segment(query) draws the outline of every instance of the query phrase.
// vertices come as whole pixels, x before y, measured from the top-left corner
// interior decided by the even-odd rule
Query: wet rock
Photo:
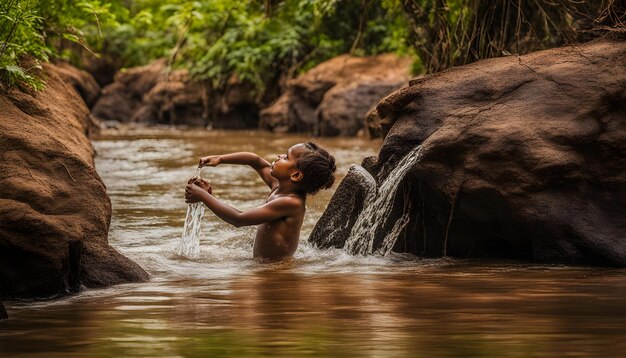
[[[353,136],[364,126],[366,114],[379,100],[394,90],[399,88],[409,80],[410,60],[388,54],[369,57],[352,57],[345,55],[334,58],[319,65],[313,69],[288,83],[288,87],[284,94],[271,106],[260,112],[260,128],[278,132],[307,132],[324,136]]]
[[[337,188],[329,204],[317,223],[310,235],[308,241],[318,247],[324,248],[333,247],[339,248],[343,247],[348,236],[359,214],[363,209],[364,202],[369,193],[376,192],[376,182],[372,176],[362,167],[358,165],[353,165]]]
[[[0,304],[0,320],[7,319],[8,317],[8,315],[1,301]]]
[[[421,209],[413,215],[404,235],[410,242],[408,251],[424,256],[487,257],[509,258],[548,263],[583,264],[626,267],[626,89],[626,42],[617,40],[598,40],[586,44],[542,51],[518,57],[512,56],[481,61],[422,78],[383,99],[376,108],[385,138],[376,161],[367,165],[379,182],[390,174],[402,156],[418,145],[422,145],[422,158],[406,178],[413,189],[409,199]]]
[[[202,85],[189,79],[186,71],[175,71],[169,75],[169,79],[158,80],[153,87],[143,96],[141,105],[131,118],[132,122],[148,123],[171,124],[175,125],[182,124],[197,126],[202,126],[206,125],[203,102],[204,90]]]
[[[372,138],[378,138],[382,137],[382,133],[381,120],[375,108],[371,108],[367,113],[365,117],[366,119],[366,126],[365,126],[367,137]]]
[[[254,87],[250,84],[241,80],[236,76],[233,75],[227,82],[223,90],[208,89],[208,102],[212,104],[208,108],[208,113],[211,118],[210,125],[212,128],[223,129],[241,129],[258,128],[259,118],[258,114],[259,106],[254,95]]]
[[[287,115],[291,111],[290,107],[292,94],[288,93],[278,98],[278,100],[271,106],[261,111],[260,120],[259,124],[261,128],[278,133],[286,133],[291,131],[291,128],[295,127],[296,123],[289,123],[289,119],[295,117]],[[313,124],[308,124],[304,127],[312,130]]]
[[[94,168],[94,150],[86,134],[91,122],[88,109],[71,82],[66,82],[66,71],[54,65],[44,65],[48,86],[42,91],[34,94],[13,90],[0,94],[0,206],[0,296],[16,298],[37,297],[49,297],[77,290],[82,286],[99,287],[120,283],[144,281],[149,277],[143,269],[108,245],[108,230],[111,218],[111,204],[104,184]]]
[[[137,97],[127,92],[126,88],[120,83],[113,83],[103,88],[100,97],[92,109],[93,116],[102,122],[114,121],[123,122],[128,122],[132,119],[135,112],[139,107],[141,103]]]

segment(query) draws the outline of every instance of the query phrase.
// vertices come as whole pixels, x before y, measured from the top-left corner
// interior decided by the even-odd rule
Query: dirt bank
[[[44,68],[47,85],[40,93],[30,93],[14,90],[0,94],[0,218],[0,297],[8,298],[25,297],[48,297],[77,290],[83,285],[90,287],[101,287],[114,284],[147,280],[148,276],[143,269],[108,245],[108,230],[111,218],[111,205],[105,186],[94,167],[94,151],[88,137],[91,126],[89,110],[85,102],[93,98],[93,87],[79,79],[89,75],[65,65],[59,66],[47,64]],[[80,94],[76,89],[85,88]]]

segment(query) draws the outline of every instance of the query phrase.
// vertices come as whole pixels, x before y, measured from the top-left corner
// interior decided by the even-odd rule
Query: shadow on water
[[[149,283],[121,285],[101,290],[84,290],[81,294],[50,302],[5,302],[11,319],[0,322],[0,351],[3,356],[149,356],[153,355],[192,356],[220,355],[233,356],[420,356],[445,355],[516,356],[559,356],[568,354],[620,356],[626,347],[626,314],[623,303],[626,296],[626,277],[623,270],[530,265],[517,263],[443,259],[426,260],[405,254],[392,253],[387,257],[351,256],[337,249],[319,250],[304,242],[333,193],[323,193],[309,199],[300,247],[292,261],[264,264],[251,259],[254,228],[232,228],[207,212],[203,221],[200,256],[190,261],[177,255],[186,207],[182,198],[183,186],[201,155],[245,150],[254,151],[269,159],[294,143],[307,139],[299,136],[278,137],[256,132],[208,132],[152,130],[147,132],[107,133],[93,142],[98,154],[96,163],[111,196],[114,209],[109,240],[114,247],[146,268],[153,275]],[[268,192],[254,172],[246,168],[222,166],[206,172],[214,184],[215,195],[241,210],[261,204]],[[318,140],[337,156],[339,177],[365,156],[375,154],[380,143],[345,138]]]

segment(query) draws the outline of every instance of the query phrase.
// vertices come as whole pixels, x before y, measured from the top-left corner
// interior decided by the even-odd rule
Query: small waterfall
[[[182,237],[178,249],[178,254],[188,258],[198,258],[200,253],[200,247],[199,242],[200,238],[201,220],[204,214],[205,206],[203,202],[194,203],[188,204],[187,212],[184,225]],[[196,173],[196,177],[201,177],[201,168],[199,167]]]
[[[408,198],[405,198],[405,207],[402,215],[395,223],[392,229],[385,234],[381,247],[377,249],[374,248],[374,244],[376,233],[379,229],[384,227],[388,220],[393,206],[393,202],[398,186],[408,171],[416,165],[420,158],[421,146],[418,146],[407,154],[397,165],[396,167],[381,184],[376,192],[368,192],[364,205],[364,209],[360,214],[352,229],[344,247],[344,250],[353,255],[379,254],[384,256],[390,252],[394,245],[398,237],[409,221],[409,211],[407,207]]]
[[[353,164],[337,188],[334,195],[326,209],[316,224],[308,239],[309,242],[321,248],[334,247],[343,247],[352,227],[362,209],[361,205],[365,203],[367,197],[374,196],[377,189],[377,185],[376,181],[368,171],[359,165]]]

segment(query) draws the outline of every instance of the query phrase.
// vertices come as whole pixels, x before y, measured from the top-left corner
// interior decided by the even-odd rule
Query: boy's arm
[[[187,202],[196,202],[201,201],[214,213],[223,220],[237,227],[262,224],[291,214],[301,206],[300,199],[295,197],[284,197],[278,198],[259,207],[243,212],[226,205],[198,186],[194,184],[190,184],[186,186],[185,196]]]
[[[235,153],[223,155],[215,155],[201,158],[199,165],[200,167],[207,166],[216,166],[222,164],[237,164],[248,165],[255,169],[263,180],[270,188],[274,188],[277,184],[277,180],[270,175],[271,164],[267,161],[254,153],[246,152],[238,152],[240,153]]]

